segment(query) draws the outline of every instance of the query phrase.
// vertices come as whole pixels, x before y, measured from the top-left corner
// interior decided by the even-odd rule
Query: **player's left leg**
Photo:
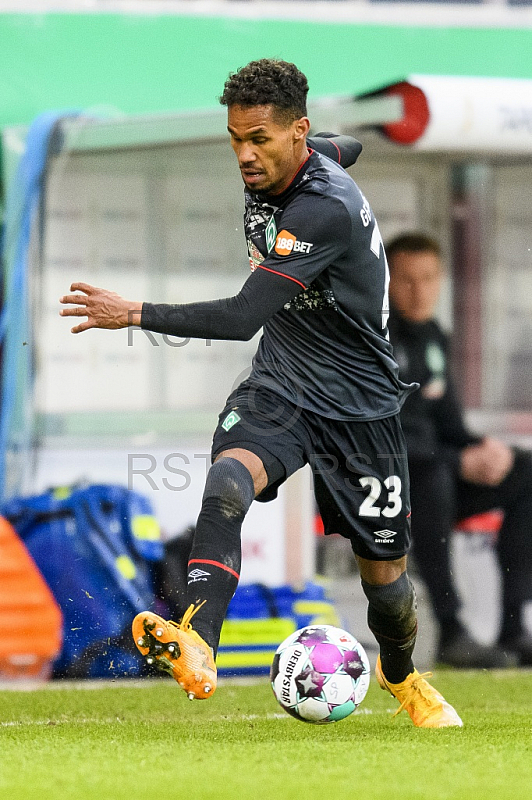
[[[368,625],[379,645],[382,667],[389,680],[393,683],[401,683],[414,669],[412,658],[417,634],[417,625],[416,602],[414,588],[406,572],[406,557],[392,561],[372,561],[356,556],[360,572],[362,588],[368,600]]]
[[[363,589],[368,599],[368,623],[380,646],[380,655],[376,670],[378,683],[397,697],[417,727],[461,726],[462,722],[456,712],[413,666],[412,658],[417,630],[416,604],[414,589],[406,571],[406,556],[410,543],[410,508],[409,483],[405,444],[398,417],[362,423],[342,423],[328,420],[314,429],[321,450],[312,462],[317,502],[323,518],[325,533],[339,533],[350,539],[360,570]],[[326,468],[327,458],[336,468]]]
[[[415,593],[406,571],[406,557],[392,562],[372,561],[357,557],[364,591],[368,599],[368,624],[380,646],[380,653],[376,667],[376,677],[381,688],[389,691],[401,704],[398,713],[405,708],[416,727],[433,728],[462,726],[462,722],[456,711],[430,683],[415,668],[412,661],[417,629]]]

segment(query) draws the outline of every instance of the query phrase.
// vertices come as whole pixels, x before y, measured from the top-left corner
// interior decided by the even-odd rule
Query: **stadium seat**
[[[503,512],[499,509],[495,509],[489,511],[467,517],[459,521],[455,527],[455,531],[460,533],[483,534],[491,537],[494,542],[497,537],[503,521]]]

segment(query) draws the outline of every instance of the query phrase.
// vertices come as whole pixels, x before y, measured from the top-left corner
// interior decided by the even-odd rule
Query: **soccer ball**
[[[370,666],[366,653],[358,641],[348,632],[330,625],[317,625],[299,629],[284,640],[276,651],[270,671],[270,680],[275,697],[283,709],[292,716],[304,722],[319,724],[334,722],[343,719],[353,712],[365,697],[370,682]]]

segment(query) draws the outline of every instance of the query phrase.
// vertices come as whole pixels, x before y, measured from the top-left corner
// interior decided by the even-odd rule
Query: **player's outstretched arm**
[[[237,295],[216,300],[178,305],[143,303],[141,327],[154,332],[181,337],[249,341],[271,317],[304,288],[303,284],[292,280],[281,274],[259,268],[250,275]]]
[[[114,330],[126,327],[130,325],[140,325],[142,308],[142,302],[134,302],[126,300],[116,293],[84,283],[77,282],[70,285],[70,291],[83,293],[65,295],[60,298],[60,303],[69,307],[60,310],[60,315],[67,317],[87,317],[87,321],[81,322],[71,329],[71,333],[79,333],[92,328],[100,328]]]
[[[93,328],[118,329],[134,324],[155,332],[183,337],[234,340],[249,340],[263,325],[268,319],[305,287],[300,283],[283,276],[260,269],[250,275],[240,292],[236,296],[218,300],[177,305],[162,304],[156,305],[144,302],[131,302],[113,292],[82,283],[71,284],[71,291],[84,293],[67,295],[60,298],[62,304],[73,305],[60,311],[61,316],[87,317],[87,321],[82,322],[70,330],[75,334]]]

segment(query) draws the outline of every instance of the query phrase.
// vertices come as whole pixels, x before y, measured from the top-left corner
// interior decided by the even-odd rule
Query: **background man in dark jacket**
[[[524,605],[532,596],[532,459],[530,455],[489,436],[475,436],[466,427],[461,406],[450,375],[448,361],[448,338],[433,316],[439,296],[443,271],[439,243],[423,234],[409,233],[397,237],[386,246],[391,275],[390,286],[391,313],[389,329],[402,380],[420,383],[420,389],[408,397],[400,415],[407,442],[411,489],[413,551],[421,576],[427,586],[440,631],[437,660],[458,667],[505,667],[517,659],[520,664],[532,664],[532,636],[525,629],[523,618]],[[475,642],[459,620],[459,600],[453,580],[450,559],[450,535],[457,520],[498,507],[504,511],[504,521],[498,537],[497,551],[502,583],[502,618],[498,644],[488,648]]]

